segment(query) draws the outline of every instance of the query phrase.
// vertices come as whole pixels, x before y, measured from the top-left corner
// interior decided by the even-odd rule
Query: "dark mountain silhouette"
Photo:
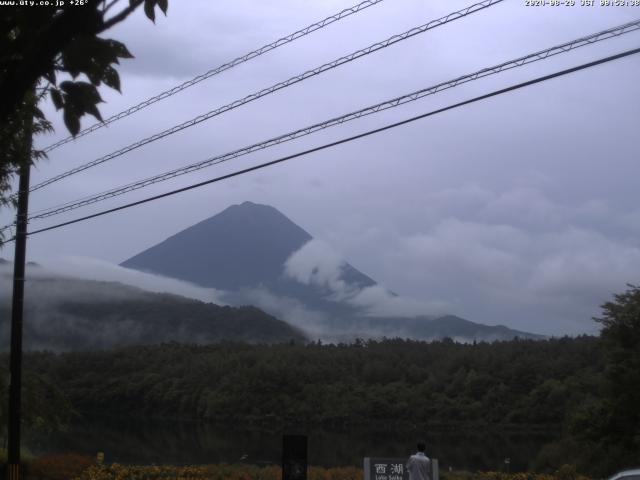
[[[343,289],[340,295],[327,284],[320,282],[301,282],[285,274],[285,264],[290,257],[313,239],[311,235],[273,207],[248,202],[230,207],[218,214],[180,232],[123,262],[121,266],[187,281],[227,292],[225,300],[236,305],[255,304],[288,322],[305,328],[311,336],[340,339],[363,337],[399,336],[420,339],[452,338],[486,340],[509,339],[518,336],[522,338],[537,338],[538,336],[509,329],[505,327],[480,325],[454,316],[435,318],[425,316],[413,317],[371,317],[366,315],[363,308],[346,299],[364,288],[378,286],[375,281],[346,262],[340,265],[338,281]]]
[[[241,205],[231,206],[219,214],[190,227],[170,237],[164,241],[123,262],[122,266],[161,274],[170,277],[184,279],[203,286],[226,290],[234,290],[259,284],[271,284],[281,276],[282,266],[291,253],[299,249],[313,237],[272,207],[245,202]]]
[[[427,340],[437,340],[445,338],[450,338],[456,341],[468,342],[473,341],[496,341],[510,339],[517,337],[523,339],[544,339],[544,336],[511,329],[501,325],[490,326],[477,323],[452,315],[446,315],[434,318],[422,316],[407,318],[359,318],[356,323],[361,331],[377,331],[379,336],[390,338],[400,337]]]
[[[311,240],[312,236],[273,207],[246,202],[240,205],[233,205],[222,212],[176,234],[120,264],[124,267],[188,281],[206,287],[211,287],[228,292],[228,300],[241,305],[246,297],[242,292],[247,289],[262,288],[274,295],[298,300],[308,307],[340,316],[354,313],[353,309],[326,299],[330,292],[317,285],[311,286],[300,283],[284,275],[283,268],[286,261],[291,255]],[[371,279],[347,263],[342,266],[341,279],[348,284],[361,288],[377,284]]]

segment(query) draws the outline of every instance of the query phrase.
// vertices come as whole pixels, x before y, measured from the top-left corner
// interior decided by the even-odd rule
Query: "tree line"
[[[60,388],[79,411],[178,417],[253,424],[314,424],[337,427],[375,422],[440,424],[557,425],[593,391],[604,368],[601,342],[592,336],[535,341],[516,340],[512,342],[461,344],[448,340],[430,343],[399,339],[360,341],[350,344],[295,343],[252,346],[240,343],[223,343],[205,346],[177,344],[133,347],[107,351],[63,353],[32,353],[24,362]]]

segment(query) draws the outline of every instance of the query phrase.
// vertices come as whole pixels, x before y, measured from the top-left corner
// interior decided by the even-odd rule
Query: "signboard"
[[[283,435],[282,480],[307,480],[307,437],[303,435]]]
[[[406,463],[409,457],[403,458],[379,457],[364,457],[364,480],[409,480],[409,474],[406,468]],[[439,480],[438,459],[431,459],[431,480]]]

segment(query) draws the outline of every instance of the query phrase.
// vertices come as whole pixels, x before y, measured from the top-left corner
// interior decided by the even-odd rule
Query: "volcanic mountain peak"
[[[346,334],[351,336],[370,337],[380,335],[430,339],[445,336],[465,336],[474,325],[480,327],[477,334],[486,338],[508,338],[523,334],[501,327],[487,327],[460,319],[465,325],[450,319],[437,329],[437,321],[428,327],[424,311],[418,317],[403,317],[394,313],[384,318],[374,317],[376,311],[399,311],[403,300],[346,262],[325,243],[317,240],[273,207],[249,202],[233,206],[176,234],[123,262],[122,266],[191,282],[206,287],[212,287],[226,292],[225,301],[237,305],[253,304],[293,324],[317,333],[330,331],[336,334],[322,335],[328,338]],[[438,329],[448,332],[440,335]]]
[[[259,284],[271,283],[281,275],[283,265],[287,258],[312,238],[309,234],[273,207],[247,202],[237,205],[233,205],[216,215],[200,222],[170,237],[158,244],[123,262],[122,266],[187,280],[203,286],[227,290],[234,290]]]

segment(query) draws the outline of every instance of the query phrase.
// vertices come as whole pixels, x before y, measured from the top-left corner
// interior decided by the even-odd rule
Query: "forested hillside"
[[[291,340],[301,341],[305,339],[304,334],[290,325],[252,306],[232,307],[218,305],[167,293],[156,293],[115,282],[96,281],[41,274],[31,276],[25,309],[24,334],[25,348],[31,350],[52,350],[57,351],[103,349],[132,345],[148,345],[171,341],[205,344],[226,340],[261,343],[283,342]],[[0,291],[0,315],[10,319],[10,300],[7,276],[0,278],[3,287]],[[10,322],[3,322],[0,326],[0,350],[6,350],[9,345]]]
[[[400,340],[360,342],[348,345],[284,344],[270,346],[229,343],[206,346],[171,344],[120,349],[115,351],[55,354],[45,353],[31,354],[25,362],[60,387],[79,411],[193,418],[258,424],[305,423],[338,426],[376,422],[392,424],[407,422],[431,425],[476,424],[559,426],[570,412],[596,389],[598,376],[604,368],[599,340],[590,336],[574,339],[565,338],[545,341],[520,341],[463,345],[449,341],[429,343]]]

